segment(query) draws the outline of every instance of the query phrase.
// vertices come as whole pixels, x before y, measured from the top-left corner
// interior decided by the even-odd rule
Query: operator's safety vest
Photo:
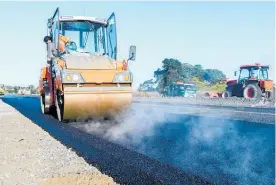
[[[127,64],[125,60],[123,60],[123,62],[116,61],[116,69],[119,70],[127,70]]]

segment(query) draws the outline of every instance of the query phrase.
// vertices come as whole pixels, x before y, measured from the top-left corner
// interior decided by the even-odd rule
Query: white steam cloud
[[[241,133],[234,123],[230,121],[224,120],[209,119],[205,118],[194,118],[187,115],[185,120],[179,121],[177,116],[166,117],[166,113],[182,113],[177,108],[151,105],[143,106],[138,104],[133,106],[133,111],[126,112],[118,116],[112,121],[90,121],[87,123],[73,123],[72,125],[82,129],[86,131],[100,136],[129,148],[135,148],[135,150],[155,158],[169,163],[173,165],[181,166],[186,171],[192,173],[201,175],[208,179],[213,180],[221,178],[230,178],[240,184],[265,184],[272,183],[274,175],[274,170],[267,166],[260,168],[257,166],[263,164],[262,161],[268,157],[273,157],[268,148],[264,147],[263,143],[267,142],[263,136],[258,134],[252,133],[252,137]],[[202,112],[198,109],[195,113],[199,116]],[[160,145],[160,140],[166,140],[165,144]],[[172,138],[176,139],[170,143],[166,141]],[[164,148],[169,152],[164,152]],[[171,129],[172,125],[175,129]],[[205,115],[207,110],[204,110]]]

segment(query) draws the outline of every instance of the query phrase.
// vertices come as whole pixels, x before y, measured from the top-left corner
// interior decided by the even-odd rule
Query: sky
[[[117,26],[118,52],[118,59],[127,59],[130,45],[136,45],[136,60],[129,63],[134,76],[134,88],[138,87],[139,83],[152,78],[154,70],[162,67],[162,61],[166,58],[174,58],[194,65],[199,63],[205,68],[215,68],[224,72],[228,78],[233,78],[234,72],[240,65],[258,62],[271,66],[270,76],[276,81],[275,74],[275,7],[274,2],[221,2],[217,1],[211,2],[187,2],[183,1],[169,2],[147,2],[143,1],[131,2],[97,2],[93,1],[89,2],[6,2],[0,1],[0,39],[2,43],[0,50],[0,71],[0,84],[21,85],[33,84],[38,85],[40,70],[46,63],[46,48],[43,38],[46,34],[47,19],[51,17],[58,6],[62,15],[83,15],[103,18],[107,18],[115,11]]]

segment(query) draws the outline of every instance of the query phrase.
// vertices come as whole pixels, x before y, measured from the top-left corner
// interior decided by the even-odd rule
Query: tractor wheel
[[[232,97],[232,92],[228,91],[224,91],[222,94],[222,98],[225,98]]]
[[[260,99],[262,95],[262,92],[260,88],[257,84],[251,84],[247,85],[244,89],[243,94],[244,98],[249,99]]]
[[[206,97],[210,97],[210,93],[207,92],[203,95]]]

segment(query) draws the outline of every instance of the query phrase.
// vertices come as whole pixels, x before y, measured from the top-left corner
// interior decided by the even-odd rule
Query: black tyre
[[[262,92],[260,88],[257,84],[251,84],[247,85],[244,89],[243,93],[243,97],[247,99],[260,99],[262,95]]]
[[[232,92],[228,91],[224,91],[222,94],[222,98],[227,98],[232,97]]]
[[[50,108],[46,107],[45,104],[45,96],[43,95],[40,96],[40,100],[41,112],[44,114],[49,114],[50,112]]]
[[[63,98],[60,94],[59,92],[56,93],[55,102],[56,112],[57,116],[56,114],[58,120],[61,122],[65,122],[67,121],[63,119],[64,109],[64,105]]]

